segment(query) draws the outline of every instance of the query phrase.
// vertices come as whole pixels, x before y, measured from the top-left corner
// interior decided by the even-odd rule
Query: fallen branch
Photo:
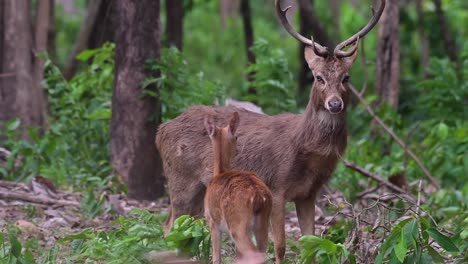
[[[345,160],[342,161],[345,165],[345,166],[358,172],[361,174],[374,180],[380,184],[383,185],[393,191],[399,193],[403,194],[407,194],[407,192],[403,189],[389,182],[383,178],[374,173],[368,171],[349,161]]]
[[[6,161],[7,161],[11,154],[12,153],[8,150],[4,148],[0,147],[0,159]]]
[[[352,85],[348,85],[353,93],[364,106],[366,110],[372,117],[387,133],[391,135],[391,136],[404,150],[416,163],[426,177],[432,184],[438,188],[440,188],[440,186],[436,179],[435,179],[421,161],[405,143],[377,116],[370,106],[366,103],[364,99],[356,89]]]
[[[7,191],[0,190],[0,199],[4,199],[19,200],[27,202],[35,203],[40,204],[50,205],[71,206],[79,207],[80,205],[78,202],[74,201],[61,200],[57,200],[45,197],[23,193]]]

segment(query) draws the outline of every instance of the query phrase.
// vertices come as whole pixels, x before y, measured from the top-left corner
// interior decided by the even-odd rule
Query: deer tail
[[[267,195],[263,192],[255,192],[255,193],[251,198],[250,202],[254,213],[255,214],[259,213],[259,212],[268,207],[271,207],[271,197]]]

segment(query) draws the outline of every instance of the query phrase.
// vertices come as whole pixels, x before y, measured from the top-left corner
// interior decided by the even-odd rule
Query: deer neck
[[[297,140],[301,147],[305,153],[313,153],[322,156],[336,155],[339,156],[345,151],[347,135],[346,126],[346,112],[344,111],[338,114],[332,114],[314,101],[312,96],[300,122]]]
[[[213,174],[215,177],[219,175],[225,171],[229,169],[230,166],[228,157],[226,156],[225,151],[222,147],[222,138],[219,137],[212,140],[213,148]]]

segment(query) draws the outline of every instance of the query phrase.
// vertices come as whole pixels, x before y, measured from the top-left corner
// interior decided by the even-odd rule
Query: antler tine
[[[328,49],[313,41],[313,38],[309,39],[303,36],[294,30],[294,29],[289,23],[287,19],[286,15],[291,6],[288,6],[283,10],[280,5],[281,0],[275,0],[276,11],[281,23],[288,33],[293,37],[305,45],[313,47],[314,50],[316,54],[320,56],[325,57],[328,55]]]
[[[344,48],[356,42],[360,39],[364,37],[377,23],[379,20],[382,14],[385,7],[386,1],[387,0],[382,0],[378,9],[376,13],[372,7],[373,15],[373,16],[366,26],[365,26],[358,32],[349,38],[337,45],[335,49],[334,48],[334,53],[337,58],[349,57],[350,56],[354,53],[357,47],[353,48],[348,51],[343,51],[343,47]]]

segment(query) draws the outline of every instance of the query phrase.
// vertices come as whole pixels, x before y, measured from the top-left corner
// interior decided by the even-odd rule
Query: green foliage
[[[209,229],[208,229],[206,224],[206,220],[202,219],[196,219],[187,215],[185,215],[180,217],[176,220],[172,229],[169,234],[165,239],[171,247],[174,247],[178,249],[186,255],[191,256],[195,256],[199,259],[208,262],[210,254],[211,247],[211,241]]]
[[[164,122],[176,117],[192,105],[198,105],[202,104],[207,105],[224,102],[225,89],[221,82],[206,80],[202,71],[195,74],[190,74],[188,70],[188,62],[184,59],[182,54],[175,48],[163,49],[160,60],[151,60],[147,63],[150,70],[158,72],[159,77],[151,77],[146,79],[144,84],[145,90],[145,94],[152,96],[159,97],[161,102],[162,118]],[[155,92],[149,89],[151,85],[155,85],[158,90]]]
[[[30,142],[19,139],[18,130],[19,120],[13,120],[7,124],[5,148],[12,150],[5,175],[7,179],[22,181],[36,175],[45,175],[59,184],[70,184],[74,186],[104,186],[108,179],[111,169],[109,165],[107,147],[109,139],[110,101],[113,81],[114,65],[113,57],[114,53],[114,44],[109,44],[100,49],[85,51],[78,56],[79,60],[86,61],[91,60],[91,64],[68,82],[64,79],[59,69],[48,60],[46,64],[44,85],[47,91],[50,113],[48,130],[41,136],[36,129],[29,129]],[[17,160],[21,162],[22,166],[14,166]]]
[[[299,239],[300,249],[301,247],[300,258],[300,263],[312,263],[313,260],[315,260],[319,263],[331,264],[336,263],[343,263],[348,260],[351,263],[356,263],[353,255],[349,253],[347,249],[341,244],[337,244],[325,238],[321,238],[316,236],[308,235],[309,236],[304,236]]]
[[[155,250],[167,249],[167,246],[162,237],[163,233],[161,226],[162,219],[161,215],[156,215],[144,210],[134,209],[129,214],[129,218],[119,217],[114,221],[115,227],[110,230],[97,230],[87,229],[77,234],[67,236],[61,240],[62,244],[70,243],[72,252],[71,257],[67,259],[75,263],[87,263],[91,260],[95,262],[106,263],[148,263],[145,257],[145,253]]]
[[[115,226],[110,230],[99,230],[87,229],[77,234],[67,236],[61,240],[62,245],[70,245],[72,253],[68,260],[74,263],[83,263],[90,260],[97,262],[114,263],[149,263],[148,253],[156,251],[176,249],[184,255],[195,257],[200,260],[208,261],[210,253],[210,236],[205,221],[201,219],[197,219],[187,216],[182,216],[176,220],[174,227],[166,238],[163,237],[162,222],[165,216],[153,214],[145,210],[138,209],[134,209],[130,212],[128,217],[119,217],[114,222]]]
[[[446,121],[452,124],[459,120],[468,118],[468,114],[465,110],[465,101],[468,96],[468,77],[467,73],[463,72],[458,73],[454,64],[447,59],[434,59],[431,60],[428,72],[432,76],[430,79],[419,82],[416,88],[420,96],[416,97],[417,100],[411,104],[415,109],[418,118],[429,118]],[[468,64],[468,60],[465,60],[464,64]]]
[[[32,252],[33,249],[37,248],[36,239],[28,239],[24,245],[20,242],[18,238],[19,232],[16,228],[8,228],[7,233],[0,233],[0,264],[14,264],[18,263],[23,264],[31,264],[36,263],[35,259]]]
[[[452,257],[458,255],[457,253],[462,253],[459,248],[455,245],[455,238],[443,234],[436,228],[431,225],[429,220],[425,217],[419,218],[409,218],[402,221],[395,226],[383,243],[380,249],[379,254],[376,258],[375,263],[379,264],[386,260],[392,263],[442,263],[444,258],[441,252],[445,251],[449,252]]]
[[[265,112],[269,114],[276,114],[295,110],[296,106],[293,78],[293,76],[288,67],[288,62],[285,54],[282,49],[272,49],[271,45],[264,39],[258,39],[255,43],[252,49],[256,56],[256,63],[251,65],[247,68],[247,72],[254,75],[254,80],[248,86],[256,89],[257,94],[249,94],[244,96],[243,99],[249,101],[256,101],[263,110]]]

